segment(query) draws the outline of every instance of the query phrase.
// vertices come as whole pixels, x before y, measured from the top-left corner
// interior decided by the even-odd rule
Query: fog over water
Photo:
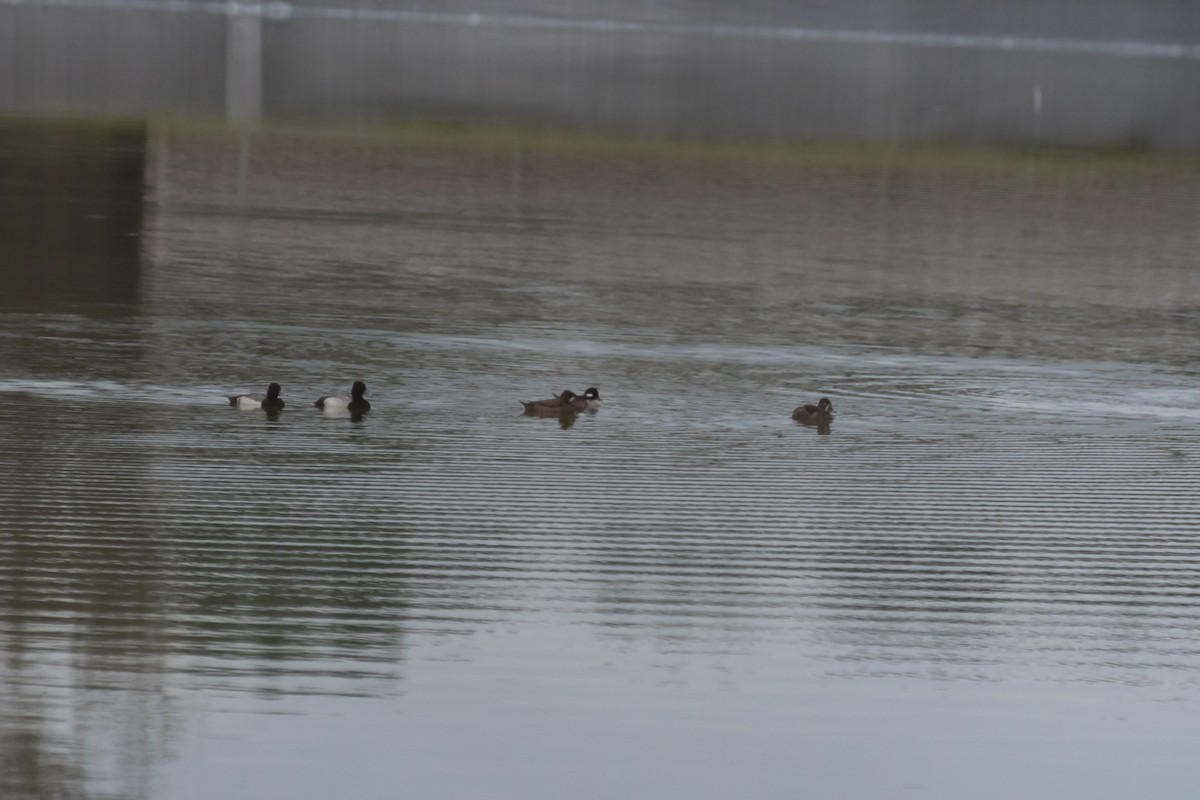
[[[0,111],[20,113],[219,116],[235,119],[401,121],[419,118],[481,120],[625,133],[703,137],[829,138],[907,143],[948,141],[1015,145],[1096,146],[1191,153],[1200,141],[1200,12],[1188,0],[1065,0],[979,4],[939,0],[859,0],[843,3],[614,1],[344,2],[333,0],[232,4],[210,0],[6,0],[0,3],[0,39],[11,65],[0,77]]]

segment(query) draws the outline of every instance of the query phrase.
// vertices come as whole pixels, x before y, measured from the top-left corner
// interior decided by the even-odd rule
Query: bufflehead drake
[[[324,396],[317,399],[314,404],[318,408],[326,411],[337,410],[346,410],[356,414],[367,412],[371,409],[371,405],[363,396],[367,387],[362,381],[357,381],[352,385],[352,397],[338,396]]]
[[[258,394],[247,394],[228,396],[230,406],[236,407],[240,409],[253,409],[278,410],[284,408],[284,402],[279,396],[281,389],[279,384],[274,382],[269,384],[266,395]]]
[[[575,403],[580,399],[572,390],[564,390],[557,397],[543,400],[531,401],[521,401],[526,415],[535,416],[557,416],[563,414],[577,413],[580,409]]]
[[[799,422],[809,424],[825,424],[830,423],[834,414],[831,401],[827,398],[821,398],[816,405],[808,404],[797,407],[792,414],[792,419]]]
[[[571,401],[579,410],[593,412],[597,411],[601,406],[602,402],[597,388],[593,387],[589,387],[581,396],[577,396]]]

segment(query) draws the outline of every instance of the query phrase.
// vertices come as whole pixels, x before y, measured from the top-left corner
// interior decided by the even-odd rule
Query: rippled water
[[[810,159],[765,152],[458,135],[224,134],[152,126],[142,140],[70,139],[62,151],[124,168],[69,171],[96,192],[95,208],[66,207],[56,175],[43,169],[4,210],[40,221],[3,230],[16,260],[0,312],[0,462],[5,474],[0,532],[0,787],[6,797],[1063,797],[1189,797],[1194,790],[1200,681],[1200,453],[1194,264],[1200,182],[1179,164],[1040,163],[993,155],[846,154]],[[519,401],[598,385],[605,407],[566,421],[522,417]],[[374,410],[363,418],[323,414],[311,402],[363,378]],[[262,389],[279,380],[287,406],[277,417],[229,408],[224,395]],[[828,395],[839,415],[827,431],[791,422],[792,407]],[[144,166],[145,202],[128,192],[129,161]],[[36,148],[17,151],[19,164],[41,164]],[[29,186],[43,186],[45,207],[28,203]]]

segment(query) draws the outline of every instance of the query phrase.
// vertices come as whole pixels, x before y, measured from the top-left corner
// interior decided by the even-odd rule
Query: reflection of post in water
[[[90,766],[115,756],[125,766],[113,796],[137,798],[164,753],[170,752],[178,714],[165,665],[172,653],[169,578],[172,545],[162,530],[155,451],[147,447],[130,447],[121,435],[141,427],[145,411],[129,404],[113,405],[85,428],[75,428],[80,407],[63,398],[32,413],[0,418],[0,463],[21,465],[4,473],[14,490],[6,498],[0,520],[0,584],[6,588],[0,599],[0,648],[4,662],[0,681],[0,798],[35,797],[87,798],[95,779]],[[56,665],[53,689],[45,691],[48,664]],[[56,722],[64,717],[76,723],[64,726]]]
[[[146,141],[146,130],[143,124],[108,125],[96,123],[11,121],[0,123],[0,198],[0,304],[25,310],[55,310],[63,307],[110,312],[114,306],[129,307],[137,303],[138,296]]]
[[[99,451],[94,428],[63,434],[75,410],[69,401],[34,406],[36,414],[9,416],[0,428],[4,459],[21,467],[6,470],[6,480],[17,487],[0,512],[0,538],[9,544],[0,560],[0,581],[8,590],[0,606],[0,626],[6,631],[0,697],[0,797],[85,797],[92,780],[87,765],[121,741],[120,762],[141,765],[128,776],[131,786],[145,785],[153,754],[170,751],[168,735],[175,722],[162,664],[166,656],[159,539],[151,510],[159,500],[145,487],[153,485],[151,459],[146,448],[121,446]],[[37,320],[66,310],[86,317],[134,312],[139,296],[146,134],[144,125],[0,120],[0,311],[17,310]],[[75,359],[55,363],[37,335],[17,338],[5,351],[7,366],[55,372],[61,368],[69,381],[78,378]],[[102,418],[109,431],[137,431],[143,422],[139,410],[122,405],[108,408]],[[134,336],[104,368],[106,378],[121,379],[123,363],[136,361],[143,349]],[[43,692],[47,659],[60,657],[65,669],[54,692]],[[61,617],[63,608],[70,608],[70,636],[50,634],[45,622]],[[98,334],[109,344],[124,333],[118,325]],[[66,713],[79,724],[68,726],[52,724]],[[84,459],[75,445],[79,436],[88,443]],[[51,564],[70,564],[69,572],[46,567]],[[139,792],[117,790],[121,796],[137,797]]]
[[[4,705],[7,719],[0,721],[0,788],[6,797],[85,797],[83,786],[86,777],[69,756],[63,754],[63,742],[51,739],[45,732],[28,723],[34,713],[43,712],[26,699],[9,697],[6,691],[0,698]],[[16,720],[26,720],[23,726]]]

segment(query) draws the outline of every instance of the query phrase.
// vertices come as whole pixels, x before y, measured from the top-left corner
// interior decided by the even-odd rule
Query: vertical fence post
[[[262,118],[262,37],[263,9],[261,5],[230,2],[228,8],[226,79],[226,119],[230,122],[255,124]]]

